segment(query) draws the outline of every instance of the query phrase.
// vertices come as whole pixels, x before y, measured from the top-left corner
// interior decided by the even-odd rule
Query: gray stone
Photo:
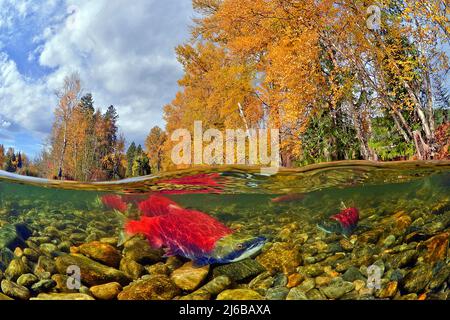
[[[95,300],[94,298],[89,295],[80,293],[52,293],[48,294],[44,293],[40,293],[36,298],[32,298],[29,300]]]
[[[0,249],[4,248],[8,248],[12,250],[19,246],[24,246],[24,239],[21,238],[17,231],[15,226],[13,225],[6,225],[0,228]]]
[[[351,282],[358,280],[362,280],[365,281],[367,280],[363,275],[358,268],[352,266],[343,274],[342,279],[346,281]]]
[[[269,288],[266,293],[266,299],[271,300],[285,300],[290,291],[288,288],[279,286],[281,287],[279,287]]]
[[[27,265],[20,258],[16,258],[11,261],[9,265],[5,271],[5,277],[10,280],[15,281],[23,274],[27,273],[30,271]]]
[[[312,289],[306,293],[308,300],[326,300],[326,297],[317,289]]]
[[[58,251],[58,250],[57,246],[51,243],[42,243],[39,248],[42,253],[50,257],[55,256],[56,251]]]
[[[315,279],[310,278],[306,278],[298,287],[297,285],[298,290],[300,290],[306,293],[311,290],[315,287]]]
[[[417,259],[419,253],[415,250],[408,250],[399,253],[393,256],[388,259],[388,263],[390,267],[395,269],[398,268],[402,268],[411,265],[413,265]]]
[[[320,289],[323,294],[327,297],[331,299],[338,299],[344,295],[345,294],[353,290],[355,286],[352,282],[347,282],[340,278],[335,278],[330,284],[329,286]]]
[[[30,297],[30,291],[25,287],[17,284],[9,280],[4,279],[6,280],[2,280],[1,284],[1,288],[4,294],[15,299],[24,300],[28,300]]]
[[[46,292],[55,287],[56,287],[57,283],[53,280],[51,279],[47,279],[45,280],[41,280],[38,282],[32,285],[31,290],[35,293],[39,293]]]
[[[162,250],[158,250],[152,249],[147,241],[139,238],[134,238],[125,243],[125,247],[123,251],[124,256],[139,263],[144,265],[151,264],[162,261],[164,252]]]
[[[417,293],[422,291],[430,282],[432,278],[432,269],[429,265],[423,264],[415,267],[410,271],[409,271],[405,277],[401,282],[403,289],[408,293]]]
[[[293,287],[289,292],[286,298],[286,300],[308,300],[308,298],[305,293],[304,291],[297,287]]]
[[[34,284],[39,281],[38,277],[33,274],[29,273],[28,273],[20,276],[17,280],[17,284],[18,284],[25,287],[30,287]]]
[[[14,254],[9,248],[5,247],[6,248],[0,248],[0,270],[5,271],[8,266],[14,258],[15,257]]]
[[[60,274],[67,274],[67,268],[74,265],[79,266],[81,271],[81,282],[91,286],[103,284],[111,282],[117,282],[123,285],[128,284],[131,280],[125,273],[113,268],[105,266],[84,256],[72,254],[73,255],[66,255],[55,258],[56,266]]]
[[[216,267],[213,271],[213,277],[226,276],[235,281],[240,281],[244,280],[248,278],[254,277],[261,273],[265,271],[265,269],[261,264],[254,260],[250,259],[246,259],[235,263],[233,263]]]

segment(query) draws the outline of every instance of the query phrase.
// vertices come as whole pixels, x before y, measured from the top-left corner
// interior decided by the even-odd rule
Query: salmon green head
[[[262,249],[267,240],[264,236],[255,236],[240,234],[232,234],[217,241],[214,250],[206,255],[194,259],[195,265],[218,264],[225,264],[240,261],[255,255]]]

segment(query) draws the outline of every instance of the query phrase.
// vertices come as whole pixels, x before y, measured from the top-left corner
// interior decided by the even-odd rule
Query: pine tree
[[[23,164],[22,160],[22,156],[20,152],[19,153],[17,159],[17,168],[20,169],[22,168]]]
[[[136,157],[136,147],[135,142],[132,142],[130,146],[127,151],[126,156],[127,163],[126,174],[127,177],[132,177],[133,175],[133,167],[134,161]]]
[[[94,114],[95,110],[94,108],[94,104],[93,97],[91,93],[89,93],[85,95],[80,99],[80,104],[79,104],[81,108],[85,113]]]

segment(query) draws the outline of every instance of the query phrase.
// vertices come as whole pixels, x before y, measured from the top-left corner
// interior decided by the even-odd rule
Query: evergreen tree
[[[94,114],[95,110],[94,108],[94,104],[93,97],[91,93],[89,93],[85,95],[80,99],[80,103],[79,105],[84,112],[88,114]]]
[[[4,169],[5,169],[5,171],[13,173],[17,170],[16,169],[11,160],[11,158],[8,158],[6,161]]]
[[[20,152],[19,153],[17,159],[17,168],[20,169],[22,168],[23,164],[22,160],[22,156]]]
[[[137,155],[133,163],[132,172],[133,170],[133,176],[136,177],[148,175],[151,173],[151,170],[148,157],[145,153],[141,153],[140,155]]]
[[[136,155],[136,151],[137,151],[136,147],[135,142],[132,142],[130,146],[127,151],[126,156],[127,163],[126,174],[127,177],[132,177],[133,175],[133,166]]]
[[[112,153],[114,151],[114,147],[117,141],[118,129],[117,122],[119,117],[117,112],[114,106],[112,105],[110,106],[109,106],[104,116],[107,128],[107,138],[108,146],[109,148],[108,153]]]

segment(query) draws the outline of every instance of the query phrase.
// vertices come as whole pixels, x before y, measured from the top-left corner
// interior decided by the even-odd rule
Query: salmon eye
[[[241,244],[237,244],[236,247],[237,250],[239,250],[243,249],[244,246]]]

